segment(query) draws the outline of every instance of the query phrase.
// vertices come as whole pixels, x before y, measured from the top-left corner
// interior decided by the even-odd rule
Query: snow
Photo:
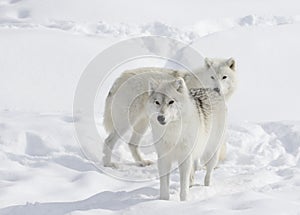
[[[212,187],[203,187],[203,181],[204,171],[197,172],[196,185],[191,190],[189,202],[179,203],[179,176],[178,171],[172,172],[171,183],[171,198],[170,202],[158,200],[159,183],[156,166],[143,168],[134,165],[132,159],[128,162],[129,151],[120,149],[125,145],[120,144],[116,149],[121,154],[120,169],[115,171],[123,178],[140,178],[141,182],[132,182],[109,176],[98,169],[81,153],[80,145],[76,144],[72,123],[66,119],[70,116],[65,114],[49,115],[3,111],[1,115],[1,146],[0,150],[1,166],[1,188],[0,199],[1,205],[0,214],[74,214],[86,214],[101,213],[116,214],[123,213],[136,214],[141,210],[146,214],[156,213],[167,214],[184,212],[193,214],[204,213],[219,213],[224,212],[229,214],[238,211],[251,214],[272,211],[276,209],[276,213],[296,214],[299,212],[300,170],[299,160],[300,154],[299,145],[289,139],[300,136],[300,122],[243,123],[238,125],[231,125],[229,129],[229,145],[227,159],[214,173],[213,183]],[[151,176],[152,180],[141,180]],[[294,146],[298,150],[291,150]]]
[[[0,186],[0,214],[126,214],[224,214],[242,213],[247,214],[300,214],[300,117],[298,58],[300,54],[300,5],[297,0],[277,1],[243,1],[229,0],[223,1],[193,0],[188,3],[183,1],[155,1],[144,2],[132,0],[126,2],[97,0],[42,0],[0,0]],[[101,141],[107,136],[102,126],[101,109],[97,114],[96,122],[101,140],[79,144],[75,132],[73,120],[85,120],[81,118],[72,119],[72,109],[74,94],[82,72],[96,55],[113,44],[128,38],[147,35],[168,36],[189,44],[205,56],[212,57],[234,57],[237,61],[239,81],[238,89],[229,104],[228,154],[225,161],[214,171],[212,186],[203,187],[204,170],[197,171],[196,185],[192,188],[187,202],[179,202],[179,170],[172,171],[170,187],[171,199],[167,201],[158,200],[159,184],[156,165],[141,167],[135,165],[126,144],[117,144],[113,158],[119,165],[119,169],[103,168],[100,162],[88,159],[84,153],[86,149],[93,152],[101,160]],[[107,80],[105,91],[123,69],[149,64],[164,65],[159,61],[140,61],[124,65]],[[154,149],[143,147],[143,156],[155,162],[156,156]],[[149,132],[143,140],[143,145],[152,144]],[[97,98],[99,107],[103,105],[105,95],[100,94]]]

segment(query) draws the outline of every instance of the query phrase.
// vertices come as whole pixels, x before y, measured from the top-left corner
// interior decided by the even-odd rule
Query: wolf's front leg
[[[168,156],[163,156],[165,157],[160,157],[158,160],[158,166],[160,181],[160,199],[163,200],[169,200],[169,179],[172,162],[171,158]]]
[[[148,119],[142,118],[144,119],[141,119],[135,124],[133,128],[133,132],[129,142],[129,146],[132,156],[139,166],[147,166],[151,164],[152,164],[152,162],[148,160],[143,160],[140,153],[138,149],[138,146],[140,142],[148,127]]]
[[[211,180],[212,172],[217,165],[218,163],[219,156],[220,150],[222,148],[219,148],[215,153],[211,159],[207,162],[206,167],[206,173],[204,181],[204,185],[206,186],[210,186],[211,182]]]
[[[193,157],[189,156],[180,164],[179,162],[180,180],[180,199],[181,201],[185,201],[187,198],[187,197],[189,190],[190,176],[192,168],[193,163],[192,158]]]
[[[194,185],[195,175],[196,170],[198,170],[199,166],[198,168],[199,164],[198,165],[199,161],[200,160],[195,160],[193,163],[190,176],[190,182],[189,186],[192,187]]]

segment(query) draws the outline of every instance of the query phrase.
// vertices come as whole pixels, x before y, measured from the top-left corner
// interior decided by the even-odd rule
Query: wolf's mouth
[[[165,125],[167,123],[163,121],[164,122],[159,121],[159,122],[161,125]]]

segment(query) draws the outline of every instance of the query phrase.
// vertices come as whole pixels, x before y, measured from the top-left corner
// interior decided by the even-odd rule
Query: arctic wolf
[[[236,65],[235,60],[231,58],[227,60],[218,58],[205,58],[205,66],[198,71],[196,71],[202,75],[201,78],[207,83],[209,87],[215,89],[219,87],[221,93],[225,98],[226,103],[228,102],[235,90],[237,85]],[[209,186],[212,172],[219,162],[225,159],[226,155],[226,138],[223,137],[221,145],[217,150],[213,156],[211,157],[202,156],[202,159],[200,160],[200,164],[206,166],[206,173],[204,181],[204,186]],[[199,168],[199,160],[194,164],[190,180],[190,184],[193,185],[194,175],[194,171]],[[210,152],[211,148],[207,146],[207,150],[203,154],[210,156]],[[227,127],[226,123],[224,126]]]
[[[193,89],[189,90],[181,77],[170,81],[163,81],[157,85],[151,80],[148,93],[149,97],[146,107],[147,114],[150,120],[154,143],[158,157],[158,167],[160,179],[160,199],[169,199],[169,177],[173,160],[178,162],[180,174],[180,200],[185,201],[189,190],[190,180],[190,176],[192,169],[193,163],[200,158],[205,149],[211,134],[211,127],[213,118],[212,116],[214,108],[222,99],[218,91],[211,89],[205,89],[205,92],[198,89]],[[208,100],[209,98],[213,99],[213,104]]]
[[[152,162],[142,159],[138,150],[138,146],[141,139],[148,127],[149,121],[145,108],[146,103],[149,99],[148,90],[148,83],[149,79],[160,80],[171,80],[177,77],[181,77],[184,79],[188,89],[194,88],[207,87],[217,90],[228,99],[234,91],[236,84],[235,60],[231,58],[229,59],[210,59],[206,58],[204,67],[191,73],[186,71],[178,71],[170,69],[160,68],[142,68],[126,71],[117,79],[110,90],[106,100],[104,116],[104,127],[109,134],[105,141],[103,152],[104,153],[103,162],[104,166],[116,166],[111,161],[111,156],[114,146],[118,139],[122,137],[129,129],[132,134],[130,139],[125,141],[129,144],[130,150],[136,162],[142,166],[148,165]],[[207,161],[207,166],[211,166],[208,170],[214,168],[219,159],[219,155],[224,157],[226,147],[223,143],[211,160],[212,162]]]
[[[205,61],[204,67],[198,70],[194,71],[196,74],[200,74],[199,78],[204,82],[206,83],[205,87],[214,88],[218,88],[219,86],[221,94],[225,96],[225,100],[228,101],[234,92],[236,88],[237,84],[236,65],[235,60],[232,58],[227,59],[213,58],[205,58],[204,63]]]

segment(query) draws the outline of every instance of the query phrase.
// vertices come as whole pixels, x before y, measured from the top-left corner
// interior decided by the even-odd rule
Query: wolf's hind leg
[[[146,166],[152,164],[152,162],[147,160],[143,160],[139,151],[138,148],[140,141],[145,133],[148,127],[148,121],[145,119],[141,119],[143,120],[139,120],[134,126],[134,130],[130,139],[129,143],[129,147],[132,155],[135,161],[141,166]]]
[[[112,164],[111,159],[112,151],[116,143],[119,138],[119,136],[118,134],[114,129],[105,140],[105,142],[103,148],[103,156],[102,161],[103,159],[103,165],[106,167],[110,167],[115,168],[117,167],[113,162]]]
[[[215,153],[211,159],[207,162],[206,167],[206,173],[204,181],[204,185],[206,186],[210,186],[211,180],[211,178],[212,172],[217,165],[219,160],[219,157],[221,146]]]

